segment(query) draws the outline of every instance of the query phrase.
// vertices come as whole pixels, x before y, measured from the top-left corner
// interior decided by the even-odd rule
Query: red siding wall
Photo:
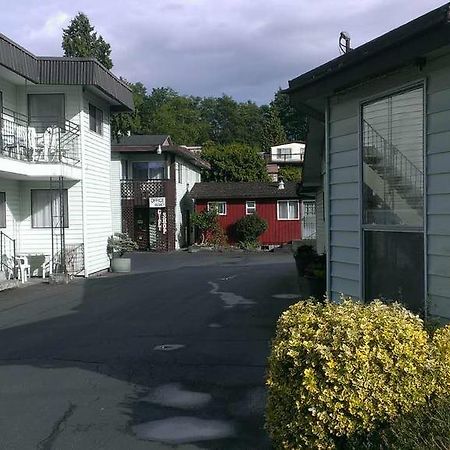
[[[277,200],[256,200],[256,206],[257,214],[268,223],[268,229],[260,238],[261,245],[279,245],[296,240],[301,239],[301,220],[277,220]],[[230,243],[235,243],[235,239],[233,236],[233,226],[241,217],[245,216],[245,201],[239,200],[227,200],[227,216],[219,216],[219,223],[226,232]],[[196,201],[196,211],[201,212],[207,208],[207,201]]]

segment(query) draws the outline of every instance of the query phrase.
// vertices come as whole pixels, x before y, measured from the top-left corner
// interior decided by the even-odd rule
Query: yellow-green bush
[[[333,449],[339,441],[351,436],[372,431],[382,424],[389,423],[401,414],[406,414],[425,405],[434,394],[445,394],[447,388],[441,384],[441,392],[437,391],[436,374],[449,373],[447,369],[450,357],[450,329],[436,332],[432,342],[419,318],[397,304],[386,305],[378,301],[365,305],[344,298],[341,304],[304,301],[292,306],[280,317],[269,361],[268,387],[269,391],[266,420],[266,425],[276,448],[293,449]]]

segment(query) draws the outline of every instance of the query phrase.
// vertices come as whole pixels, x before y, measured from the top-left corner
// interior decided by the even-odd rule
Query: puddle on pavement
[[[235,434],[234,426],[229,422],[217,420],[207,420],[191,417],[178,416],[170,418],[148,422],[134,426],[133,431],[139,438],[147,440],[170,444],[182,444],[203,441],[221,439],[231,437]]]
[[[211,323],[207,326],[210,328],[222,328],[223,326],[221,324],[217,323]]]
[[[219,285],[211,281],[207,283],[212,286],[210,293],[214,295],[219,295],[221,299],[224,303],[224,308],[233,308],[237,306],[249,305],[253,305],[257,303],[250,299],[246,299],[246,298],[231,292],[225,292],[219,291]]]
[[[237,275],[232,275],[227,277],[221,278],[221,281],[226,281],[231,280],[237,277]]]
[[[156,388],[140,400],[163,406],[172,407],[182,409],[192,409],[201,408],[207,405],[211,401],[212,397],[210,394],[206,393],[189,391],[182,388],[182,385],[178,383],[172,383],[170,384],[162,385]]]
[[[286,300],[293,299],[300,299],[301,296],[298,294],[277,294],[272,296],[272,297],[278,299],[288,299]]]
[[[185,347],[185,345],[179,344],[163,344],[161,345],[156,346],[152,349],[155,351],[171,351],[178,350]]]

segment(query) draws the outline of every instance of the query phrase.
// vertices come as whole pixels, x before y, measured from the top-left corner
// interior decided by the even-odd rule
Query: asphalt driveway
[[[263,449],[271,447],[263,428],[265,364],[277,316],[299,297],[292,255],[280,253],[249,254],[239,253],[222,254],[181,252],[172,254],[137,254],[133,256],[134,273],[122,276],[111,275],[76,281],[67,286],[41,285],[0,293],[0,448],[4,450],[49,449]]]

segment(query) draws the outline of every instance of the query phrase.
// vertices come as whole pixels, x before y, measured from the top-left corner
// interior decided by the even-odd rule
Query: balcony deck
[[[80,126],[66,119],[62,121],[44,117],[30,120],[22,114],[4,108],[1,112],[0,154],[1,158],[24,162],[30,164],[42,164],[78,166],[81,160],[80,143]]]

